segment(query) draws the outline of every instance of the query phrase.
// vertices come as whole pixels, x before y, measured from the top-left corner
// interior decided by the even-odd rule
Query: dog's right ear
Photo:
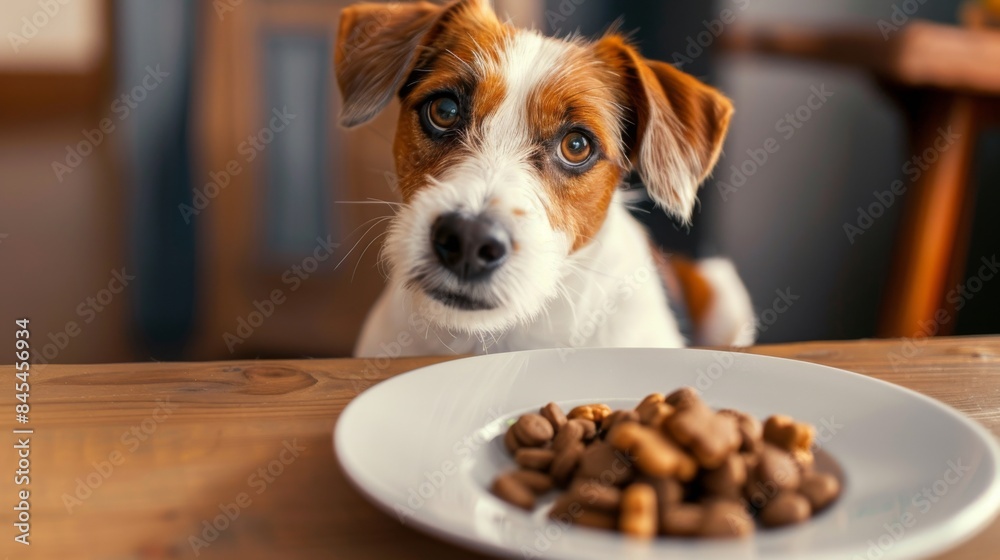
[[[341,124],[346,127],[358,126],[372,119],[388,104],[409,72],[423,38],[444,11],[445,7],[427,2],[409,3],[363,3],[347,7],[342,11],[334,57],[336,75],[343,101]]]
[[[698,187],[712,171],[720,155],[733,110],[732,103],[718,91],[667,63],[644,59],[621,35],[609,34],[596,43],[599,56],[608,62],[624,80],[632,129],[629,133],[633,160],[653,200],[672,214],[685,222],[689,221],[697,199]]]

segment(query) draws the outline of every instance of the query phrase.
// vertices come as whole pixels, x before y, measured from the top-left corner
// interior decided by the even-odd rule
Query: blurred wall
[[[0,7],[0,26],[4,39],[0,52],[0,145],[0,338],[13,341],[14,319],[29,318],[35,364],[129,360],[137,356],[131,349],[128,322],[133,273],[126,254],[127,216],[123,185],[118,181],[119,123],[112,101],[121,92],[113,90],[110,67],[110,26],[105,2],[98,0],[62,3],[54,13],[46,13],[34,0],[6,0]],[[13,354],[7,354],[0,363],[11,363]],[[102,131],[99,123],[109,119]]]

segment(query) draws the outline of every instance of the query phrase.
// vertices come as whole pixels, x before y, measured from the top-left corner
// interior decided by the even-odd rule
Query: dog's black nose
[[[509,254],[511,246],[511,238],[509,232],[499,223],[487,216],[482,215],[473,217],[455,212],[442,215],[436,219],[431,229],[431,239],[434,252],[442,265],[463,280],[471,281],[483,278],[503,264]]]

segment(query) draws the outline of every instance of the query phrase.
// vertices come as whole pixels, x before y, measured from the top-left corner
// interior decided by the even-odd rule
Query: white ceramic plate
[[[348,477],[372,501],[407,524],[475,550],[509,557],[607,560],[621,558],[696,558],[705,560],[742,558],[793,559],[805,558],[876,559],[927,557],[956,545],[986,526],[1000,509],[1000,449],[990,432],[947,406],[909,390],[857,374],[807,363],[745,354],[692,350],[642,349],[583,349],[571,351],[552,350],[499,354],[447,362],[395,377],[363,393],[347,407],[335,427],[333,447]],[[820,445],[840,463],[846,483],[840,500],[809,522],[789,528],[757,532],[754,538],[736,542],[695,541],[663,538],[644,543],[608,532],[554,524],[539,511],[532,515],[503,503],[487,491],[493,476],[514,466],[499,438],[508,420],[553,400],[566,408],[585,402],[606,402],[614,408],[632,406],[650,392],[668,392],[683,385],[697,387],[711,406],[738,408],[762,418],[780,412],[817,426]]]

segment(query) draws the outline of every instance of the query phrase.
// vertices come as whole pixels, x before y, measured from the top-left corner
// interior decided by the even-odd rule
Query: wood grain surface
[[[55,366],[34,369],[31,379],[31,547],[12,543],[15,456],[11,453],[14,397],[10,386],[0,394],[0,409],[8,441],[2,444],[0,500],[3,535],[0,557],[22,559],[125,559],[206,558],[210,559],[393,558],[467,559],[481,557],[423,535],[375,509],[347,483],[332,454],[331,433],[340,411],[364,388],[391,376],[446,358],[420,358],[383,361],[331,360]],[[851,370],[914,389],[953,406],[1000,434],[1000,337],[806,343],[755,347],[751,353],[799,359]],[[1000,521],[964,545],[940,557],[962,560],[988,558],[1000,551]],[[205,531],[205,523],[227,511],[234,517],[225,531]],[[1,366],[5,379],[13,379],[13,366]]]

